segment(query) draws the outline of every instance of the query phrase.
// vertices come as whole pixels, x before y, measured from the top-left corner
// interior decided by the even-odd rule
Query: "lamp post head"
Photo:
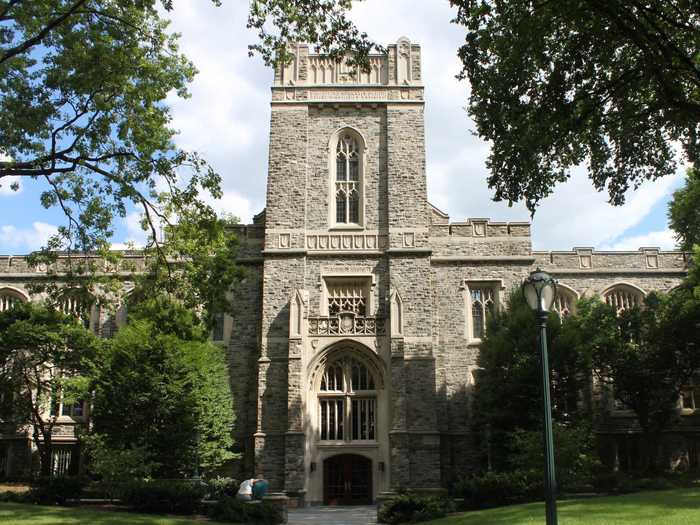
[[[524,281],[522,287],[526,300],[531,309],[536,312],[542,314],[550,311],[554,303],[556,296],[556,280],[547,273],[539,268],[536,268]]]

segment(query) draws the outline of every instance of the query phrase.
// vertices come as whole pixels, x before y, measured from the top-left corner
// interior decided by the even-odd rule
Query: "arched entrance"
[[[340,454],[325,459],[323,465],[323,479],[324,505],[368,505],[372,503],[372,460],[357,454]]]

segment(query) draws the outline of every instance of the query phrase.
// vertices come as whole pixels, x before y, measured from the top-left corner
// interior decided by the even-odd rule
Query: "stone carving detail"
[[[367,72],[351,67],[346,59],[340,62],[338,62],[327,56],[319,55],[311,55],[308,59],[309,69],[308,84],[313,85],[344,84],[365,84],[370,85],[374,84],[381,85],[386,84],[388,80],[387,69],[387,58],[384,56],[369,56],[369,62],[370,70]]]
[[[308,317],[309,335],[316,336],[364,335],[372,335],[370,336],[384,335],[385,331],[385,322],[384,318],[374,317],[356,316],[351,313],[344,312],[337,316],[321,317]]]
[[[326,250],[330,251],[341,250],[345,251],[352,250],[375,250],[384,248],[386,244],[386,237],[373,234],[329,234],[327,235],[307,235],[307,241],[306,245],[308,250],[317,250],[321,251]]]
[[[410,248],[415,246],[415,234],[412,232],[405,232],[403,235],[403,247]]]
[[[652,255],[646,255],[646,262],[647,268],[651,269],[655,269],[659,268],[658,257],[658,256],[654,254]]]
[[[279,248],[284,249],[290,248],[290,234],[288,233],[282,233],[284,234],[279,234],[279,238],[278,243]]]
[[[397,60],[396,64],[397,70],[397,83],[401,84],[411,82],[411,46],[409,40],[402,37],[397,44]]]
[[[580,267],[583,269],[588,269],[592,268],[592,256],[590,255],[580,255],[579,257]]]

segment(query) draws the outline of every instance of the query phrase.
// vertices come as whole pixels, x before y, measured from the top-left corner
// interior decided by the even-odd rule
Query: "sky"
[[[248,3],[244,0],[224,0],[222,7],[195,0],[179,0],[169,15],[172,30],[181,34],[181,49],[200,71],[190,88],[191,98],[183,100],[173,96],[168,99],[173,118],[173,127],[180,131],[176,141],[181,148],[199,151],[223,177],[223,199],[209,202],[220,212],[233,213],[245,223],[264,208],[272,74],[259,57],[248,57],[247,45],[255,42],[256,35],[245,27]],[[487,217],[499,221],[530,221],[529,213],[523,206],[492,202],[492,190],[488,189],[486,162],[490,145],[473,135],[474,126],[465,109],[469,91],[468,82],[455,79],[461,67],[455,52],[464,40],[464,28],[450,23],[454,13],[447,0],[368,0],[357,3],[351,14],[355,22],[375,40],[388,45],[403,36],[422,46],[423,78],[425,86],[428,201],[449,214],[452,221],[462,221],[469,217]],[[569,181],[557,187],[552,195],[541,203],[532,221],[533,248],[537,250],[561,250],[587,246],[602,250],[634,250],[652,245],[671,250],[675,243],[666,218],[667,204],[674,190],[683,184],[683,168],[676,175],[646,184],[628,195],[626,205],[614,207],[607,204],[607,194],[595,192],[583,169],[576,168]],[[65,219],[57,209],[44,210],[38,201],[43,186],[37,181],[23,181],[19,192],[10,191],[9,183],[0,187],[0,254],[19,255],[39,248]],[[116,223],[115,243],[143,240],[137,211]]]

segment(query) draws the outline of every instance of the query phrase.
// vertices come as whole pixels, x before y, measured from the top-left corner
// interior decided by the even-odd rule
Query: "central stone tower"
[[[436,374],[432,343],[433,331],[429,231],[430,211],[426,196],[423,90],[420,47],[403,37],[384,54],[370,56],[370,72],[353,70],[348,64],[310,53],[306,44],[293,48],[294,61],[275,72],[272,98],[266,211],[255,220],[264,233],[259,274],[261,282],[258,353],[247,365],[255,370],[255,384],[248,384],[244,403],[255,406],[238,420],[242,433],[253,436],[248,452],[253,452],[254,468],[271,480],[273,487],[315,502],[358,503],[374,501],[378,493],[400,487],[437,487],[440,483],[440,440],[436,424]],[[254,342],[243,333],[231,343],[231,352],[250,350]]]

